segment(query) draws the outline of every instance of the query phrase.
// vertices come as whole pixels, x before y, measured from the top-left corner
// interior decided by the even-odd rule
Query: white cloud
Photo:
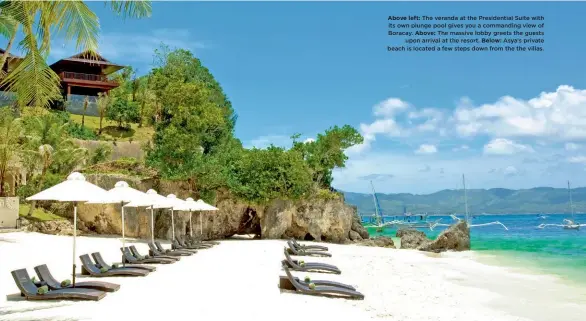
[[[451,150],[453,151],[461,151],[468,150],[470,149],[468,145],[463,145],[456,147]]]
[[[180,48],[196,51],[210,46],[200,41],[196,41],[188,30],[182,29],[158,29],[145,33],[105,32],[100,35],[99,44],[99,53],[107,59],[113,62],[122,61],[125,63],[143,63],[149,66],[153,61],[154,50],[158,48],[163,44],[168,45],[171,49]],[[75,47],[75,43],[71,41],[66,43],[61,39],[54,39],[50,55],[53,60],[64,58],[78,53]]]
[[[308,143],[315,142],[315,139],[311,138],[308,138],[303,141],[304,143]]]
[[[565,147],[565,150],[570,151],[572,151],[577,150],[581,148],[581,145],[573,143],[566,143],[564,147]]]
[[[393,117],[397,113],[409,108],[409,104],[397,98],[389,98],[381,102],[374,106],[373,110],[375,116],[388,117]]]
[[[263,149],[269,147],[271,144],[280,147],[288,148],[291,147],[292,143],[290,136],[280,135],[267,135],[265,136],[261,136],[249,141],[243,145],[247,148],[251,148],[255,147],[256,148]]]
[[[462,100],[454,113],[453,118],[458,134],[465,136],[472,136],[480,134],[505,137],[527,137],[556,139],[586,139],[586,90],[576,89],[570,86],[562,85],[554,92],[543,92],[537,97],[527,100],[520,99],[509,96],[505,96],[490,104],[485,104],[474,107],[469,99]]]
[[[423,144],[419,146],[419,147],[415,152],[415,153],[420,154],[432,154],[437,153],[437,148],[435,145],[427,144]]]
[[[512,140],[501,138],[497,138],[492,140],[484,146],[484,154],[505,155],[509,155],[522,152],[534,152],[533,148],[530,146],[516,143]]]
[[[571,163],[586,164],[586,156],[573,156],[568,158],[567,161]]]

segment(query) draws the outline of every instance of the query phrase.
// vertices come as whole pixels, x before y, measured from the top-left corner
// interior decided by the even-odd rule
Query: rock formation
[[[258,237],[268,239],[293,238],[340,243],[368,239],[368,233],[362,225],[354,207],[345,204],[343,198],[330,200],[317,199],[294,201],[276,200],[266,205],[254,205],[246,204],[233,198],[225,190],[217,193],[215,206],[220,210],[213,212],[192,213],[193,234],[198,236],[201,230],[203,240],[226,238],[236,234],[254,234]],[[78,226],[80,230],[102,234],[121,234],[121,216],[119,204],[80,204],[78,208]],[[170,182],[149,178],[145,179],[119,174],[86,174],[87,180],[105,189],[111,189],[120,179],[128,182],[131,187],[144,191],[153,188],[163,195],[174,194],[180,198],[193,197],[188,184],[184,182]],[[125,212],[125,235],[129,237],[150,238],[150,210],[127,208]],[[170,239],[172,235],[170,210],[154,210],[155,236],[159,238]],[[174,212],[175,234],[189,234],[189,213]],[[69,217],[71,212],[69,207],[60,208],[56,213]]]
[[[358,245],[366,246],[381,247],[392,248],[396,248],[394,243],[392,239],[389,237],[379,236],[372,238],[368,239],[358,242]]]
[[[429,240],[424,232],[413,229],[399,229],[396,233],[396,237],[399,237],[401,241],[400,246],[401,249],[415,249],[429,241]]]
[[[470,231],[466,221],[460,221],[452,226],[440,233],[440,235],[435,240],[427,242],[417,248],[422,251],[435,252],[437,253],[450,250],[453,251],[461,251],[470,250]]]

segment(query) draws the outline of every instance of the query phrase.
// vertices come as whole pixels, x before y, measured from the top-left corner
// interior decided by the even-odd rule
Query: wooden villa
[[[118,87],[119,83],[114,80],[108,78],[109,75],[126,67],[115,64],[98,54],[91,57],[88,52],[83,52],[67,58],[61,59],[50,65],[50,68],[58,74],[61,79],[62,94],[66,101],[70,100],[71,96],[98,96],[98,93],[107,93],[111,90]],[[7,73],[13,70],[22,58],[10,54],[6,62],[2,68]],[[4,50],[0,49],[0,54],[4,54]]]

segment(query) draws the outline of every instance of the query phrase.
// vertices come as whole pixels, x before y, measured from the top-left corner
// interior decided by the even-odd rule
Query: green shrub
[[[67,132],[70,137],[75,138],[82,140],[96,140],[99,138],[98,137],[95,132],[88,128],[81,125],[81,124],[70,122],[67,127]]]

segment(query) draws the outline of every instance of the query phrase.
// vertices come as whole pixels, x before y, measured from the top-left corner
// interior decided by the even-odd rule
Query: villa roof
[[[51,65],[51,67],[63,64],[63,63],[72,62],[84,63],[89,64],[100,65],[104,67],[104,73],[109,74],[124,68],[124,66],[118,65],[113,63],[106,59],[98,53],[93,53],[93,54],[89,51],[82,52],[67,58],[61,59]]]

